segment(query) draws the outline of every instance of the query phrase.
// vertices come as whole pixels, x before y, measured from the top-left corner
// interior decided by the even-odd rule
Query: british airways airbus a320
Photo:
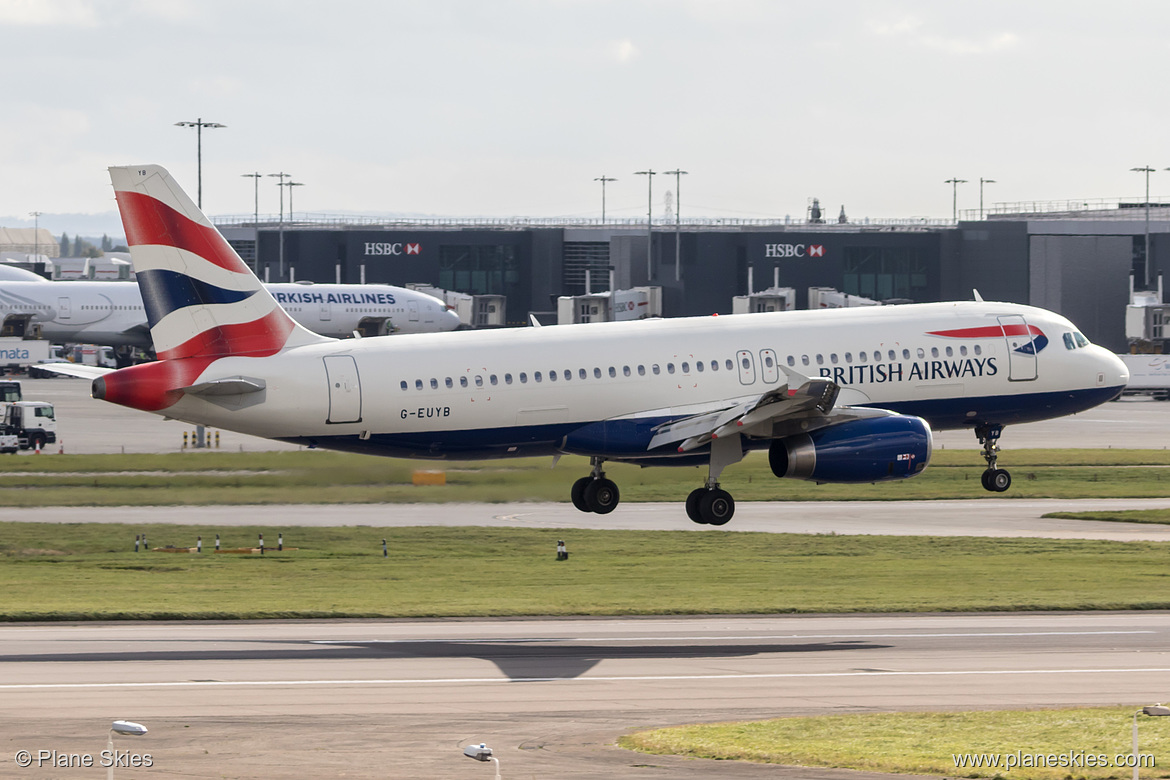
[[[767,449],[775,476],[822,482],[872,482],[912,477],[928,466],[934,429],[971,428],[984,445],[986,489],[1006,491],[1011,477],[996,464],[1002,426],[1078,413],[1118,396],[1129,377],[1118,357],[1092,344],[1065,318],[1035,307],[979,301],[412,335],[386,339],[335,340],[314,334],[292,321],[173,179],[159,166],[112,167],[110,171],[159,361],[112,371],[69,367],[94,377],[93,397],[177,419],[315,447],[389,456],[460,459],[572,454],[589,456],[593,471],[572,485],[572,502],[583,511],[610,513],[619,503],[619,489],[602,471],[606,460],[655,465],[709,465],[708,478],[686,500],[687,513],[695,522],[722,526],[734,514],[734,499],[719,486],[720,473],[753,449]]]

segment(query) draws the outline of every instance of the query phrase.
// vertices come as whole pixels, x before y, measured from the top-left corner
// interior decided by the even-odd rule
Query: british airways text
[[[890,382],[921,381],[995,376],[998,372],[995,357],[956,360],[934,360],[915,362],[908,365],[900,363],[884,363],[841,366],[820,369],[820,377],[830,379],[839,385],[877,384]]]

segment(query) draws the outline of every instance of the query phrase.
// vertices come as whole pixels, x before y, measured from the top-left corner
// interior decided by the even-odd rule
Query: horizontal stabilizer
[[[102,376],[115,370],[111,368],[63,362],[61,363],[50,363],[36,364],[34,368],[63,375],[88,379],[92,379]]]
[[[218,396],[239,395],[257,392],[264,390],[266,386],[264,380],[242,377],[230,377],[201,383],[179,389],[184,393],[201,396]]]

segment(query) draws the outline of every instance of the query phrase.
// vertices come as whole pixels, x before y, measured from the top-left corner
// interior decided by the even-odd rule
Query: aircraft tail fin
[[[213,359],[230,356],[268,356],[288,347],[331,340],[310,332],[291,319],[165,168],[155,165],[113,167],[109,169],[156,351],[161,360],[197,357]]]

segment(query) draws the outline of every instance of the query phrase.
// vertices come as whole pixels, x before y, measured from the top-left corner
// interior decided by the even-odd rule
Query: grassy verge
[[[500,502],[518,500],[567,501],[572,481],[589,472],[585,458],[565,457],[553,471],[550,459],[527,459],[468,463],[400,460],[327,452],[241,453],[192,452],[156,455],[72,455],[0,458],[0,507],[310,503]],[[1008,496],[1023,498],[1170,497],[1170,450],[1020,450],[1004,454],[1001,463],[1013,472],[1014,483]],[[794,480],[777,480],[770,472],[765,453],[755,453],[723,473],[722,484],[739,500],[858,500],[963,499],[988,497],[980,484],[982,460],[972,451],[939,451],[925,473],[911,480],[873,485],[820,485]],[[607,464],[607,473],[620,485],[623,501],[679,501],[705,478],[705,468],[642,468],[624,464]],[[411,474],[418,468],[445,470],[448,485],[440,487],[414,487]]]
[[[1170,510],[1160,509],[1150,510],[1127,510],[1080,512],[1055,512],[1042,515],[1045,517],[1065,519],[1090,520],[1112,522],[1142,523],[1153,524],[1170,524]]]
[[[635,733],[619,740],[621,746],[645,752],[720,759],[742,759],[767,763],[953,777],[1009,777],[1013,780],[1122,779],[1132,776],[1132,768],[1115,765],[1131,756],[1132,706],[1034,711],[864,714],[686,726]],[[1142,777],[1168,777],[1164,756],[1170,754],[1170,730],[1158,719],[1149,719],[1141,725],[1139,752],[1159,758],[1157,767],[1141,769]],[[956,756],[979,754],[1000,757],[1001,768],[957,767]],[[1007,769],[1002,765],[1009,758],[1020,765]],[[1038,765],[1056,763],[1052,769]]]
[[[0,620],[163,618],[381,617],[524,615],[584,615],[1057,610],[1170,608],[1170,547],[1153,543],[1120,543],[1072,540],[780,535],[774,534],[459,528],[283,528],[284,543],[299,550],[255,555],[214,555],[209,552],[217,530],[225,548],[252,545],[260,532],[271,545],[277,529],[78,524],[0,523]],[[135,534],[146,533],[150,546],[194,545],[197,533],[203,536],[204,554],[133,552]],[[563,564],[554,560],[556,539],[566,539],[572,558]],[[389,556],[383,559],[381,539],[386,538]]]

